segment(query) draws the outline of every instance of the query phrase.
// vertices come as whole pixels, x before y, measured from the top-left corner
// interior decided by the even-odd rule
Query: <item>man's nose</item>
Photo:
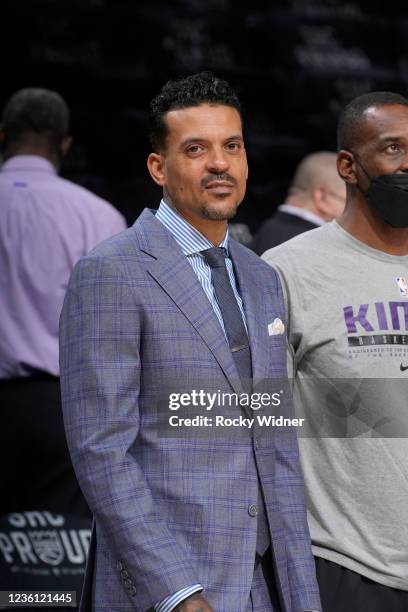
[[[229,166],[229,162],[227,154],[223,147],[214,147],[209,153],[207,160],[207,169],[217,174],[218,174],[227,170]]]

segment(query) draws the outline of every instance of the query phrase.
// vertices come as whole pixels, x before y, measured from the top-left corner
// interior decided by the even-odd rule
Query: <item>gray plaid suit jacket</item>
[[[105,241],[77,264],[71,277],[61,317],[60,332],[61,385],[66,433],[77,476],[95,519],[82,602],[82,611],[146,611],[170,594],[199,582],[216,612],[247,612],[253,578],[257,523],[247,510],[257,501],[258,478],[265,498],[271,536],[276,582],[283,612],[298,612],[308,609],[321,609],[308,533],[303,485],[299,464],[296,435],[280,433],[263,439],[262,434],[255,446],[251,437],[198,438],[159,437],[155,419],[155,409],[169,380],[182,380],[197,389],[197,381],[219,386],[222,390],[239,392],[239,379],[225,336],[195,273],[167,229],[146,209],[131,228]],[[268,335],[267,325],[277,317],[285,320],[281,286],[273,269],[247,249],[231,239],[229,248],[246,313],[255,379],[287,377],[285,335]],[[272,604],[264,609],[273,612]]]

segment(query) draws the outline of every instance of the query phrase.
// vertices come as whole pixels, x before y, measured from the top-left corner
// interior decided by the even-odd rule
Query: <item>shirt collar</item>
[[[294,215],[310,222],[316,225],[321,226],[325,224],[324,220],[316,214],[310,211],[288,204],[284,204],[278,207],[279,211]]]
[[[172,235],[180,247],[184,255],[188,256],[215,246],[200,232],[189,223],[162,199],[160,205],[156,213],[156,217],[167,229]],[[228,251],[228,243],[229,237],[227,228],[226,234],[223,240],[218,246],[223,247]]]
[[[57,171],[53,164],[48,160],[41,156],[33,155],[16,155],[6,160],[1,167],[1,172],[20,170],[29,171],[38,171],[56,175]]]

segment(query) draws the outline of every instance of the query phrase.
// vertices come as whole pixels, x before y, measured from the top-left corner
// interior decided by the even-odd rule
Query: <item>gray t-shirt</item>
[[[306,428],[299,432],[302,464],[308,497],[309,521],[314,554],[339,564],[386,586],[408,590],[408,256],[393,256],[366,246],[343,230],[336,221],[301,235],[265,253],[262,257],[278,271],[284,287],[288,317],[289,367],[294,378],[295,407],[306,419]]]

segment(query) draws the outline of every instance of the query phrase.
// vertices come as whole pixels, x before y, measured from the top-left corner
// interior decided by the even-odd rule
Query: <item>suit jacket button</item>
[[[130,595],[134,596],[136,594],[136,590],[135,586],[131,586],[129,589],[129,591]]]
[[[258,510],[256,505],[254,504],[250,504],[248,508],[248,512],[251,517],[256,517],[258,513]]]
[[[124,566],[122,562],[121,561],[117,561],[117,562],[116,566],[118,571],[120,571],[124,569]]]
[[[125,571],[124,569],[120,572],[123,579],[125,579],[129,577],[129,574],[126,569]]]

